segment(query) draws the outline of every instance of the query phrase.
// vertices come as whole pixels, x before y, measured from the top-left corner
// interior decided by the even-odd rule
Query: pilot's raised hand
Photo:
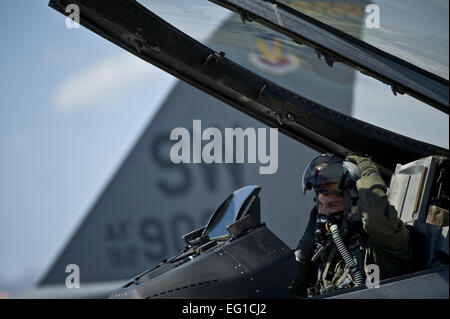
[[[369,175],[375,174],[379,175],[379,170],[370,158],[358,155],[353,154],[349,154],[348,156],[347,154],[345,161],[351,162],[358,165],[361,171],[361,175],[362,177],[367,176],[371,176]]]

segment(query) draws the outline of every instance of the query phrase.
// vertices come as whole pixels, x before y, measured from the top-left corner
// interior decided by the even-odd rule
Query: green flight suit
[[[410,259],[412,255],[412,250],[409,239],[409,231],[399,218],[395,209],[388,201],[386,193],[386,186],[376,167],[370,159],[353,155],[345,160],[357,163],[361,170],[361,177],[356,184],[359,196],[358,205],[362,214],[363,229],[368,235],[368,239],[366,251],[367,256],[366,264],[378,264],[380,271],[380,280],[408,273]],[[310,219],[306,230],[297,248],[300,259],[299,268],[299,275],[296,280],[292,282],[289,288],[292,294],[306,296],[306,289],[314,284],[316,280],[317,268],[310,260],[314,251],[314,231],[317,211],[314,207],[310,214]],[[323,287],[337,286],[343,283],[347,279],[348,269],[335,247],[329,253],[322,279]],[[324,279],[328,273],[328,280]]]

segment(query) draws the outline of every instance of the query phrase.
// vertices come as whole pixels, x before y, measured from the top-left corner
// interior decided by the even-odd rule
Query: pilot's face
[[[336,213],[344,210],[344,199],[342,196],[338,196],[335,194],[330,194],[326,195],[319,193],[318,197],[319,211],[318,209],[319,214],[322,214],[328,216],[334,213]]]

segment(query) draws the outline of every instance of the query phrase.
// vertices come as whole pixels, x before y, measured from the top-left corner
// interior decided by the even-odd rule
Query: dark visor
[[[342,161],[334,155],[322,154],[315,158],[306,168],[303,174],[302,181],[302,187],[304,194],[308,189],[313,189],[317,192],[322,193],[332,193],[340,190],[342,180],[346,173],[345,169],[342,165]]]

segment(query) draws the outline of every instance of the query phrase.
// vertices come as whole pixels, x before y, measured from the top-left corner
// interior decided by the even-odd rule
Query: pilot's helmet
[[[316,193],[330,194],[335,193],[341,193],[346,189],[356,187],[356,182],[361,176],[361,172],[358,165],[344,160],[332,154],[321,154],[312,160],[304,170],[302,178],[302,189],[304,194],[309,189],[314,189]]]

